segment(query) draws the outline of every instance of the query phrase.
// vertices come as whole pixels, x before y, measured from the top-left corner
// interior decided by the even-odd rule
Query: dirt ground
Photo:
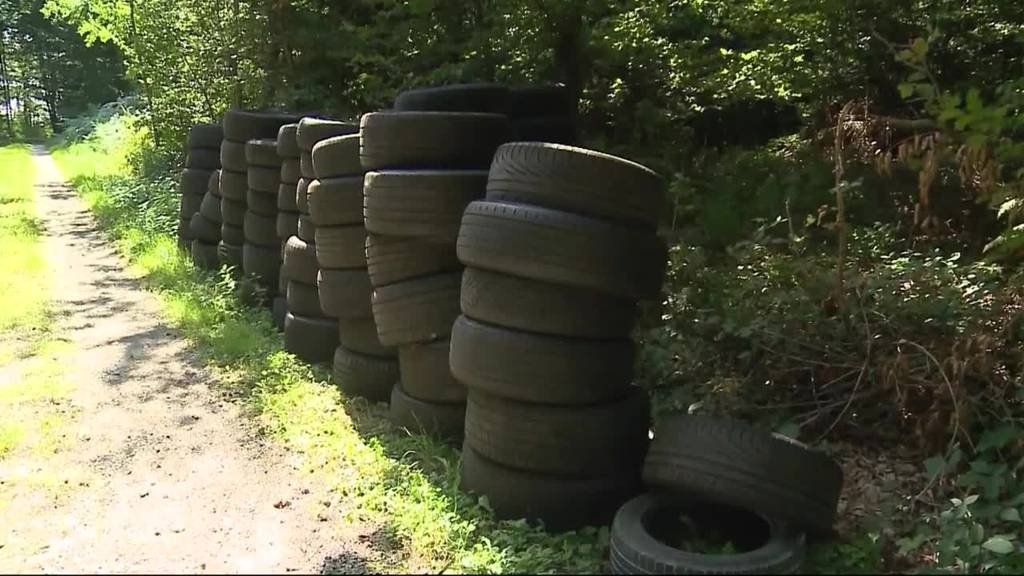
[[[95,225],[85,207],[64,182],[51,157],[41,147],[32,151],[37,175],[37,208],[45,226],[44,238],[60,332],[71,342],[61,360],[64,378],[74,386],[65,409],[69,416],[60,449],[41,457],[9,457],[0,461],[0,484],[16,485],[14,496],[0,515],[0,572],[247,572],[364,573],[374,553],[363,544],[373,529],[339,522],[340,510],[324,508],[329,498],[323,483],[296,468],[296,462],[284,449],[262,442],[238,407],[218,392],[183,340],[161,321],[157,301],[124,271],[124,264]],[[46,482],[23,481],[34,476],[48,478]]]

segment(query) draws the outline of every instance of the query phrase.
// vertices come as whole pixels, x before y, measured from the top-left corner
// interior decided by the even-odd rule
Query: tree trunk
[[[9,138],[13,139],[14,135],[13,120],[13,114],[12,110],[13,104],[10,92],[9,77],[7,66],[6,43],[4,37],[5,30],[0,29],[0,87],[4,101],[7,133]]]
[[[159,148],[160,144],[160,140],[153,102],[152,87],[145,69],[145,59],[139,49],[139,46],[136,23],[135,0],[128,0],[129,8],[129,20],[132,50],[135,56],[139,70],[140,75],[139,80],[142,85],[148,108],[151,130],[155,146]]]

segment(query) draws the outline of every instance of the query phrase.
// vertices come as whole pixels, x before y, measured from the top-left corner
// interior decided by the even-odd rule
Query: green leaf
[[[1020,523],[1022,520],[1021,515],[1018,509],[1010,507],[1012,508],[1006,508],[1001,511],[999,518],[1004,521],[1009,522]]]
[[[1004,424],[996,428],[986,431],[980,439],[976,450],[980,453],[995,449],[996,450],[1003,448],[1011,441],[1020,437],[1021,434],[1013,424]]]
[[[932,477],[938,476],[944,473],[946,466],[946,461],[940,454],[927,459],[924,463],[925,468],[929,476]]]
[[[999,535],[991,537],[982,544],[982,548],[990,551],[996,554],[1002,555],[1009,554],[1014,551],[1015,548],[1013,543],[1005,536]]]
[[[900,96],[904,99],[908,98],[914,94],[914,89],[915,85],[907,82],[898,84],[898,89]]]

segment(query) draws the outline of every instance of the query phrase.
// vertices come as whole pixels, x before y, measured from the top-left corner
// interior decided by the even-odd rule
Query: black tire
[[[415,239],[392,237],[368,234],[366,244],[367,265],[372,284],[377,287],[428,276],[461,270],[462,266],[457,257],[453,246],[441,243],[430,243]]]
[[[663,241],[651,231],[633,229],[586,217],[555,210],[520,204],[478,201],[470,204],[464,214],[457,243],[457,251],[460,261],[467,265],[564,286],[572,286],[630,299],[652,298],[658,295],[666,267],[667,249]]]
[[[524,279],[472,267],[464,270],[461,294],[461,309],[467,317],[487,323],[512,329],[558,336],[597,339],[620,339],[629,338],[636,315],[636,305],[634,301],[605,295],[581,288],[569,288],[535,280]]]
[[[372,317],[371,299],[372,289],[368,274],[365,269],[340,270],[322,268],[318,275],[318,284],[321,307],[327,315],[338,318],[349,319]]]
[[[211,172],[207,184],[207,194],[212,195],[219,199],[221,195],[220,190],[220,176],[221,170],[218,169]]]
[[[615,515],[610,534],[610,561],[612,574],[789,574],[798,572],[806,551],[806,536],[772,519],[758,517],[750,513],[692,501],[676,495],[658,494],[643,494],[625,503]],[[665,544],[666,534],[679,534],[680,516],[685,514],[696,530],[716,530],[731,535],[730,541],[740,545],[741,552],[726,554],[704,554],[685,551]]]
[[[460,112],[377,112],[363,115],[361,122],[360,161],[365,170],[397,168],[487,169],[497,147],[507,139],[508,133],[507,119],[504,115]]]
[[[308,214],[300,214],[297,231],[297,236],[310,244],[314,244],[316,241],[316,232],[317,228]]]
[[[590,150],[557,144],[534,142],[513,142],[500,147],[495,154],[487,186],[487,199],[492,201],[529,204],[616,221],[653,230],[656,226],[664,204],[664,182],[654,171],[628,160]]]
[[[186,250],[190,249],[192,237],[190,227],[190,219],[181,218],[177,228],[177,235],[180,240],[186,241],[180,246]]]
[[[398,363],[394,359],[377,357],[360,354],[340,346],[334,352],[333,381],[348,397],[362,397],[375,402],[385,402],[389,400],[392,389],[399,378],[399,370]]]
[[[335,350],[338,345],[337,323],[335,319],[298,316],[290,312],[286,315],[284,335],[285,349],[303,361],[313,364],[328,363],[333,359]]]
[[[301,117],[291,113],[276,111],[252,111],[233,109],[225,112],[223,120],[223,130],[225,138],[236,142],[247,142],[252,139],[265,138],[276,138],[280,127],[286,124],[298,122]]]
[[[279,296],[273,299],[272,308],[272,318],[274,325],[280,333],[284,330],[284,323],[285,317],[288,311],[285,297]]]
[[[220,156],[219,151],[215,148],[190,148],[186,154],[185,165],[187,169],[196,169],[204,171],[214,170],[220,168]]]
[[[247,197],[246,202],[248,211],[265,216],[275,217],[278,212],[277,203],[277,194],[254,190],[250,189],[247,193]]]
[[[486,112],[504,114],[508,105],[509,91],[506,86],[498,84],[485,84],[481,83],[422,88],[405,91],[398,95],[394,104],[394,109],[404,111]]]
[[[280,242],[285,242],[289,237],[297,235],[298,222],[299,218],[299,214],[295,212],[286,212],[282,211],[277,214],[276,219],[276,232]]]
[[[296,187],[296,195],[295,204],[298,211],[303,214],[309,214],[308,193],[308,189],[313,180],[305,178],[300,179]]]
[[[232,226],[239,227],[244,226],[245,215],[247,211],[247,207],[243,195],[243,200],[239,201],[232,200],[224,196],[221,201],[221,209],[222,223]]]
[[[230,171],[243,173],[248,169],[248,165],[245,154],[245,144],[228,140],[224,140],[220,146],[219,155],[219,161],[222,169]]]
[[[276,139],[276,149],[278,157],[284,159],[296,159],[301,155],[301,150],[298,145],[297,136],[298,123],[283,124],[279,129]]]
[[[222,127],[218,124],[199,124],[192,127],[189,132],[187,139],[187,148],[218,148],[223,138],[223,132]]]
[[[319,297],[319,291],[317,285],[310,285],[293,280],[289,280],[287,284],[286,295],[289,311],[302,316],[313,317],[317,318],[328,317],[321,307]]]
[[[701,416],[677,414],[665,418],[659,423],[644,470],[644,482],[651,487],[694,496],[704,500],[738,506],[813,532],[828,532],[832,527],[843,479],[842,470],[831,458],[800,443],[759,430],[739,421]]]
[[[243,226],[233,226],[225,223],[221,225],[221,238],[223,241],[236,246],[240,246],[245,243],[244,232]]]
[[[266,167],[275,169],[275,171],[279,171],[283,160],[277,154],[277,145],[275,139],[263,138],[265,139],[255,139],[247,141],[245,145],[245,151],[246,161],[249,168],[256,167]]]
[[[182,171],[179,187],[179,193],[182,195],[201,195],[207,191],[211,170],[203,170],[187,168]]]
[[[308,180],[312,180],[316,178],[316,174],[313,165],[311,152],[307,151],[303,151],[300,157],[300,173],[301,177]]]
[[[510,118],[517,119],[545,116],[572,117],[576,112],[576,105],[571,95],[564,85],[542,85],[540,86],[529,86],[515,87],[510,90],[507,111]]]
[[[299,210],[296,201],[298,185],[294,184],[283,183],[278,187],[277,198],[277,208],[282,211],[299,213]]]
[[[247,179],[247,173],[244,171],[238,172],[227,169],[222,169],[220,175],[220,191],[221,197],[226,199],[240,202],[245,200],[248,188]]]
[[[322,140],[336,136],[355,134],[359,133],[359,126],[353,123],[307,117],[300,120],[297,130],[297,143],[300,149],[308,152],[312,150],[316,143]]]
[[[217,250],[219,260],[222,265],[241,270],[243,265],[243,250],[242,246],[228,243],[222,241],[218,243]]]
[[[276,216],[266,216],[249,211],[245,214],[244,235],[247,244],[252,244],[265,247],[274,247],[280,256],[280,239],[277,234],[276,220]]]
[[[291,280],[314,286],[317,284],[318,267],[314,246],[305,242],[296,236],[292,236],[285,242],[283,260],[284,274]]]
[[[200,213],[196,213],[191,217],[189,226],[192,238],[214,245],[221,239],[221,227],[219,223],[208,220]]]
[[[373,312],[381,342],[386,345],[398,345],[430,341],[448,336],[451,332],[453,323],[459,315],[459,289],[461,282],[461,271],[428,277],[377,287],[373,294],[372,302]]]
[[[370,317],[347,319],[343,318],[339,319],[339,334],[341,345],[347,349],[365,355],[389,358],[395,358],[398,353],[396,348],[384,346],[379,340],[375,321],[371,315]]]
[[[280,178],[280,167],[271,168],[258,166],[249,166],[247,174],[247,183],[248,189],[253,190],[276,194],[281,183]]]
[[[518,119],[510,122],[513,141],[519,142],[550,143],[571,146],[577,145],[578,140],[576,125],[569,117],[559,117],[542,117]]]
[[[286,159],[282,162],[281,169],[281,174],[280,179],[283,184],[290,184],[293,188],[301,177],[300,161],[297,159]]]
[[[411,344],[400,347],[398,353],[402,379],[402,387],[405,394],[422,401],[446,404],[458,403],[465,404],[467,393],[465,385],[455,379],[449,366],[449,340],[445,339],[423,344]]]
[[[199,209],[199,212],[202,216],[213,224],[219,225],[222,221],[220,209],[221,205],[221,200],[212,194],[209,193],[204,196]]]
[[[639,485],[638,475],[625,472],[611,476],[578,478],[542,474],[514,469],[487,460],[465,444],[462,450],[460,478],[460,489],[486,497],[496,517],[503,520],[524,519],[531,523],[543,522],[545,529],[552,531],[575,530],[589,525],[598,526],[608,524],[621,504],[637,492]]]
[[[319,179],[310,183],[307,190],[308,208],[310,215],[317,226],[343,226],[363,223],[363,176]]]
[[[494,462],[522,470],[530,470],[543,473],[585,476],[621,474],[629,470],[639,470],[643,462],[648,436],[649,403],[645,391],[633,387],[621,399],[603,404],[566,406],[531,404],[501,398],[473,390],[469,393],[466,420],[466,443],[481,455]]]
[[[403,392],[401,384],[395,383],[392,390],[390,406],[390,419],[395,425],[403,428],[414,434],[424,434],[447,440],[458,440],[462,438],[463,434],[466,404],[448,404],[427,402],[410,396]]]
[[[348,226],[320,227],[315,229],[315,240],[317,257],[321,268],[344,269],[366,268],[367,264],[365,253],[366,231],[362,225]],[[300,217],[300,237],[302,237],[303,221]]]
[[[622,397],[628,390],[633,377],[634,347],[632,340],[584,340],[516,331],[482,323],[462,316],[455,321],[452,331],[451,370],[457,379],[470,388],[517,401],[544,404],[574,405],[609,402]]]
[[[418,171],[390,171],[370,172],[365,176],[364,191],[365,224],[368,231],[377,234],[410,237],[424,237],[441,242],[454,242],[457,237],[463,212],[470,202],[483,198],[487,184],[488,174],[487,170],[473,171],[452,171],[422,170]]]
[[[361,175],[363,171],[359,159],[359,148],[360,138],[359,134],[343,135],[322,140],[314,146],[311,153],[314,171],[319,179],[357,175]]]
[[[204,196],[203,194],[185,194],[180,197],[179,218],[191,218],[192,215],[198,212]]]
[[[219,270],[220,266],[220,262],[218,254],[218,247],[217,243],[204,242],[198,239],[192,240],[191,251],[191,255],[194,265],[198,268],[206,270]]]

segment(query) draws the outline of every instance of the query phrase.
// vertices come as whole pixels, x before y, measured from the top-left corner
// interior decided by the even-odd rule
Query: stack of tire
[[[752,573],[781,574],[798,572],[806,551],[806,534],[826,534],[832,530],[843,479],[842,470],[830,457],[793,440],[759,430],[736,420],[674,413],[659,421],[643,470],[643,480],[650,492],[628,501],[617,513],[611,529],[610,557],[613,574]],[[701,538],[709,534],[719,534],[723,542],[708,543],[717,548],[728,542],[734,551],[721,554],[718,550],[694,551],[688,538]],[[688,530],[681,529],[680,517],[687,517]],[[667,540],[663,534],[677,534],[675,539]]]
[[[408,429],[450,439],[461,438],[465,413],[466,388],[454,379],[447,363],[452,325],[460,310],[461,267],[454,251],[461,213],[470,202],[484,195],[488,169],[495,150],[508,138],[508,121],[504,113],[508,89],[497,85],[469,85],[415,90],[398,95],[394,110],[364,115],[361,120],[361,163],[368,171],[364,183],[364,216],[368,235],[366,247],[373,293],[372,308],[381,344],[398,347],[400,379],[392,384],[390,413],[393,422]]]
[[[179,246],[189,251],[195,237],[191,229],[191,220],[198,213],[206,192],[211,175],[219,169],[220,164],[218,151],[222,137],[221,126],[214,124],[199,124],[190,129],[187,140],[187,150],[184,169],[180,183],[180,217],[178,229]]]
[[[248,183],[248,163],[246,155],[246,144],[251,140],[275,138],[281,125],[298,121],[296,116],[284,113],[240,110],[230,110],[225,113],[223,124],[224,139],[220,148],[221,170],[220,190],[222,199],[221,206],[222,223],[220,249],[222,263],[231,266],[240,271],[243,266],[243,246],[245,242],[244,227],[247,209]]]
[[[267,300],[259,299],[269,305],[278,292],[282,250],[277,231],[277,208],[282,166],[282,159],[278,156],[276,139],[255,139],[247,142],[245,149],[247,164],[248,185],[244,229],[245,241],[242,254],[242,269],[247,278],[255,282]]]
[[[283,255],[285,244],[289,238],[297,234],[299,214],[296,199],[297,188],[301,175],[301,150],[298,145],[297,136],[298,122],[282,126],[279,130],[276,142],[278,156],[281,160],[280,183],[277,194],[276,230],[281,261],[281,266],[278,276],[278,294],[273,301],[273,318],[278,330],[283,331],[287,307],[286,299],[288,278],[284,271]]]
[[[220,260],[218,254],[218,244],[220,240],[221,228],[221,213],[220,178],[221,170],[217,169],[210,174],[207,184],[207,190],[203,198],[198,212],[191,217],[190,224],[190,230],[193,236],[191,251],[192,258],[194,265],[201,269],[210,270],[218,270],[220,266]]]
[[[313,148],[319,142],[336,136],[355,134],[359,128],[351,123],[307,117],[300,120],[296,129],[296,140],[300,153],[300,178],[296,186],[295,208],[299,214],[295,234],[286,240],[284,248],[282,273],[287,280],[286,299],[287,310],[284,321],[285,349],[309,363],[327,363],[332,361],[339,343],[338,324],[337,320],[328,316],[321,307],[318,286],[319,265],[316,252],[316,227],[310,215],[308,195],[309,189],[316,178],[313,162]],[[285,203],[290,209],[291,204]]]
[[[638,300],[658,296],[667,260],[666,245],[655,233],[664,193],[661,177],[641,165],[606,154],[558,144],[515,141],[499,148],[491,165],[485,200],[472,202],[465,210],[457,242],[458,257],[465,266],[461,296],[462,314],[453,327],[450,362],[453,375],[469,388],[462,472],[462,487],[486,496],[498,517],[542,520],[548,529],[560,530],[609,521],[619,505],[637,491],[648,438],[649,410],[647,394],[632,384],[635,347],[630,337]]]

